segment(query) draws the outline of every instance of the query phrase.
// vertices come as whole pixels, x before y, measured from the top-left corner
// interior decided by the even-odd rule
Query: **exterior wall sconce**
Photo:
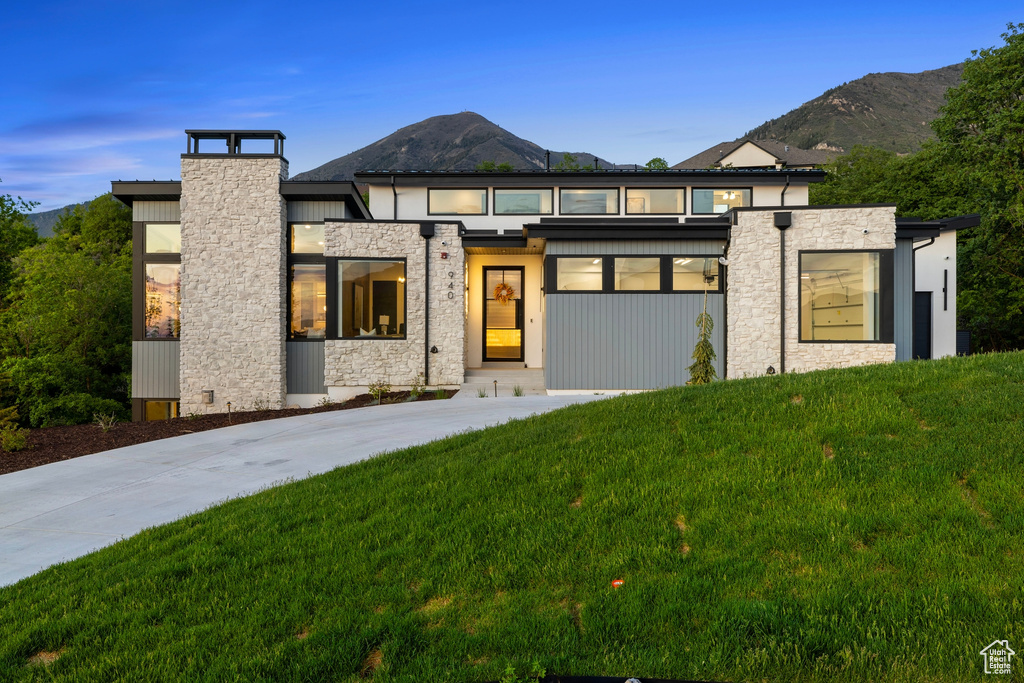
[[[202,390],[202,403],[208,405],[212,405],[214,402],[214,390]]]
[[[767,369],[766,374],[769,375],[775,375],[776,371],[773,366],[769,366]]]
[[[430,348],[430,353],[435,354],[439,352],[438,347],[435,345]]]

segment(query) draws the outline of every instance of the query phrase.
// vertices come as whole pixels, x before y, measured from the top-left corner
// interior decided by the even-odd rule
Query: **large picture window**
[[[619,211],[619,188],[590,188],[586,189],[560,189],[560,214],[608,214],[617,215]]]
[[[324,223],[298,223],[289,225],[288,285],[289,289],[288,340],[322,340],[326,338],[328,317],[326,259],[324,255],[325,227]]]
[[[145,339],[177,339],[180,335],[181,284],[179,263],[145,263],[145,290],[144,335]]]
[[[648,189],[626,188],[626,214],[685,214],[685,188],[662,188]]]
[[[406,262],[402,260],[357,260],[339,259],[337,268],[338,274],[338,316],[337,321],[339,336],[343,338],[406,338]]]
[[[826,341],[869,342],[892,341],[892,293],[891,252],[879,251],[857,252],[805,252],[800,254],[800,313],[801,341]]]
[[[133,305],[132,340],[176,340],[180,338],[181,281],[181,223],[163,223],[135,222],[133,226]]]
[[[494,189],[494,211],[495,215],[542,214],[552,214],[553,196],[553,189]]]
[[[692,192],[693,196],[693,214],[720,214],[735,208],[751,206],[751,189],[747,188],[719,189],[704,189],[694,188]]]
[[[488,193],[487,188],[449,189],[430,188],[428,192],[428,215],[487,215],[487,197]]]
[[[290,266],[290,316],[289,339],[322,339],[326,337],[327,308],[326,291],[326,263],[295,263]]]

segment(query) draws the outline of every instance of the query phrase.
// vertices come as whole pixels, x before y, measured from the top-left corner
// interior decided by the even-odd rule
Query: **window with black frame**
[[[885,335],[885,291],[887,282],[883,251],[851,251],[847,252],[805,252],[800,254],[801,309],[800,314],[800,341],[814,341],[879,342]]]
[[[180,338],[181,270],[180,258],[181,246],[181,234],[180,223],[146,223],[143,229],[143,251],[142,264],[144,291],[142,339],[176,339]]]
[[[337,259],[338,310],[337,327],[339,338],[382,339],[404,339],[406,335],[406,261],[402,259]]]
[[[327,307],[327,291],[326,260],[324,256],[324,225],[314,223],[290,224],[289,275],[289,288],[288,339],[293,340],[321,340],[326,338],[328,314]]]
[[[558,256],[548,257],[547,276],[554,286],[549,293],[583,293],[587,292],[607,294],[622,293],[657,293],[661,294],[718,293],[723,291],[722,269],[718,256],[705,254],[684,256],[650,255],[636,256],[632,255]]]
[[[720,214],[735,208],[747,207],[751,206],[751,198],[752,192],[750,188],[715,189],[707,188],[692,188],[692,214]]]

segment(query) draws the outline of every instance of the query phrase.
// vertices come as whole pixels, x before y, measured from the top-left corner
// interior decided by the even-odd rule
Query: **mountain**
[[[61,215],[68,211],[73,211],[76,205],[75,203],[64,207],[47,211],[25,214],[26,218],[35,225],[37,233],[40,237],[53,237],[53,227]]]
[[[755,139],[777,139],[801,148],[848,151],[855,145],[869,145],[895,152],[905,153],[918,150],[923,142],[933,135],[929,125],[938,115],[939,108],[945,101],[945,90],[960,83],[964,64],[955,64],[938,69],[914,73],[873,73],[831,89],[799,107],[748,132],[744,137]]]
[[[472,170],[484,160],[510,164],[517,170],[540,169],[545,168],[545,150],[536,144],[516,136],[476,113],[463,112],[458,114],[435,116],[403,128],[392,134],[367,146],[308,171],[294,176],[292,180],[351,180],[356,171],[385,170]],[[595,157],[587,153],[574,153],[580,166],[593,164]],[[558,163],[565,154],[551,151],[551,165]],[[615,166],[604,159],[597,159],[601,167],[609,168]]]

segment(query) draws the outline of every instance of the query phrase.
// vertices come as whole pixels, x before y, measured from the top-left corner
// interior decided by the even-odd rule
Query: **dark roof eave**
[[[981,219],[980,213],[963,215],[934,220],[924,221],[917,218],[896,218],[897,231],[914,229],[925,230],[933,230],[941,232],[956,231],[979,226]]]
[[[352,181],[281,181],[279,191],[286,201],[343,201],[356,218],[371,219],[372,217],[361,195]]]
[[[129,207],[133,206],[134,201],[180,201],[181,193],[181,181],[111,181],[111,192],[114,197]]]
[[[524,186],[530,182],[544,186],[591,185],[612,185],[627,184],[640,187],[644,184],[663,185],[678,183],[683,180],[702,180],[712,184],[724,181],[761,183],[768,181],[784,183],[787,175],[791,182],[819,182],[825,179],[825,172],[818,169],[729,169],[691,169],[651,171],[614,169],[594,171],[554,171],[530,170],[506,172],[454,171],[437,172],[431,171],[364,171],[353,174],[359,183],[376,184],[390,184],[393,177],[397,186],[464,186],[469,182],[494,186]]]
[[[728,239],[729,227],[725,226],[714,227],[703,225],[699,228],[691,227],[676,223],[670,226],[619,227],[604,225],[555,226],[548,224],[525,224],[523,230],[525,238],[538,238],[558,240],[627,239]]]

